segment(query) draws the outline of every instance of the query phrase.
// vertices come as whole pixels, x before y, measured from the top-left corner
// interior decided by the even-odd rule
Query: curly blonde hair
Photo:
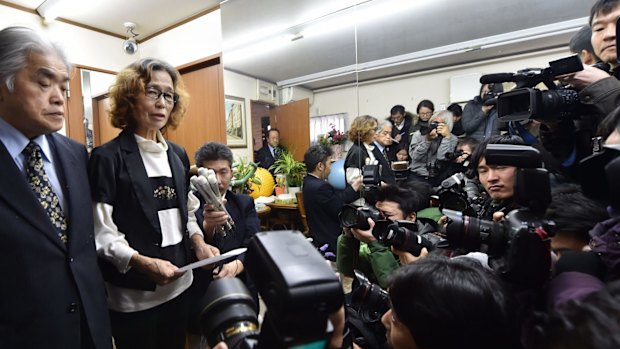
[[[365,142],[371,133],[371,131],[376,130],[378,124],[378,120],[372,116],[366,115],[355,117],[352,123],[350,129],[348,133],[349,139],[354,143],[358,143],[362,142],[369,143],[371,142]]]
[[[180,75],[176,69],[169,64],[163,61],[151,58],[147,58],[136,61],[121,71],[117,76],[115,83],[110,87],[109,94],[111,105],[109,113],[112,125],[117,128],[132,130],[136,130],[137,124],[134,113],[135,104],[138,96],[145,93],[145,86],[150,82],[153,71],[163,71],[169,74],[173,82],[174,91],[178,98],[177,102],[174,105],[170,116],[164,128],[170,127],[176,129],[184,116],[189,102],[189,95],[186,91]]]

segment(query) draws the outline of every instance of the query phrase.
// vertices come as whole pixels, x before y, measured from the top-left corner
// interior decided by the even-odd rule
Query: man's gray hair
[[[14,26],[0,30],[0,83],[4,84],[10,92],[13,92],[15,76],[18,71],[26,66],[28,59],[30,53],[41,53],[39,54],[51,53],[55,54],[64,61],[69,72],[71,66],[62,48],[58,45],[31,28],[20,26]]]
[[[386,120],[379,120],[377,128],[377,133],[384,129],[384,127],[388,126],[391,129],[393,125],[390,120],[384,119]]]
[[[448,110],[444,110],[434,115],[429,119],[429,123],[440,117],[443,119],[450,132],[452,131],[454,122],[454,117],[452,112]]]

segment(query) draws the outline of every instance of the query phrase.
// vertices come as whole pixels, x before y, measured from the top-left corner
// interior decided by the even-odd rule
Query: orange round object
[[[261,196],[272,196],[275,186],[275,182],[273,177],[270,172],[266,169],[258,167],[254,175],[260,180],[261,184],[259,185],[250,182],[250,196],[255,199]]]

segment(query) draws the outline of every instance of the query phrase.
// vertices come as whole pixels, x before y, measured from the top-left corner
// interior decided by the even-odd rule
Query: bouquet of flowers
[[[334,124],[330,124],[331,130],[325,134],[320,136],[318,141],[320,144],[329,146],[334,145],[343,144],[346,142],[347,138],[346,134],[339,130],[337,130]]]

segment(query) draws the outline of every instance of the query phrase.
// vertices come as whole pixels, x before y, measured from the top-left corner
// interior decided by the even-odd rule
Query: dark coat
[[[363,144],[354,143],[348,151],[345,160],[344,166],[345,170],[348,168],[357,168],[361,169],[366,163],[366,158],[370,158],[368,152],[366,148]]]
[[[359,198],[359,193],[355,192],[352,187],[348,185],[344,191],[337,191],[326,181],[317,178],[311,175],[307,175],[304,179],[303,186],[303,199],[310,233],[313,238],[313,243],[316,247],[320,247],[325,244],[329,244],[328,250],[336,254],[337,246],[337,238],[341,232],[341,227],[339,221],[338,214],[344,205],[353,201]]]
[[[54,162],[68,207],[65,211],[68,223],[68,245],[63,244],[57,235],[56,230],[35,196],[24,175],[15,164],[4,146],[0,141],[0,161],[3,165],[0,175],[0,271],[3,281],[0,291],[0,348],[41,348],[80,349],[80,322],[85,320],[97,349],[111,349],[111,334],[103,280],[97,265],[97,257],[95,249],[92,210],[86,166],[88,156],[84,146],[56,133],[46,136],[54,153]]]
[[[273,165],[276,159],[271,153],[268,145],[266,145],[257,151],[255,162],[257,162],[258,163],[260,167],[267,169]],[[281,153],[287,150],[282,146],[280,145],[276,148],[279,149]],[[273,174],[272,170],[269,171]]]
[[[152,189],[134,134],[125,129],[115,139],[93,150],[89,164],[89,176],[91,183],[93,201],[108,204],[114,206],[113,219],[119,230],[126,233],[125,237],[131,247],[150,257],[165,259],[178,266],[187,265],[191,255],[188,234],[185,230],[181,247],[173,260],[163,254],[175,246],[161,248],[162,236],[156,203],[152,193]],[[189,161],[184,150],[174,143],[168,142],[168,159],[177,193],[178,206],[181,216],[183,230],[187,224],[187,204]],[[123,275],[109,262],[101,259],[101,267],[105,280],[119,287],[144,290],[156,290],[156,283],[145,274],[133,268]]]
[[[396,184],[396,179],[394,171],[391,168],[391,163],[385,159],[385,158],[377,146],[375,145],[373,152],[374,157],[376,158],[381,166],[381,181],[391,184]],[[386,152],[388,151],[386,148]],[[389,154],[388,157],[389,160]]]

